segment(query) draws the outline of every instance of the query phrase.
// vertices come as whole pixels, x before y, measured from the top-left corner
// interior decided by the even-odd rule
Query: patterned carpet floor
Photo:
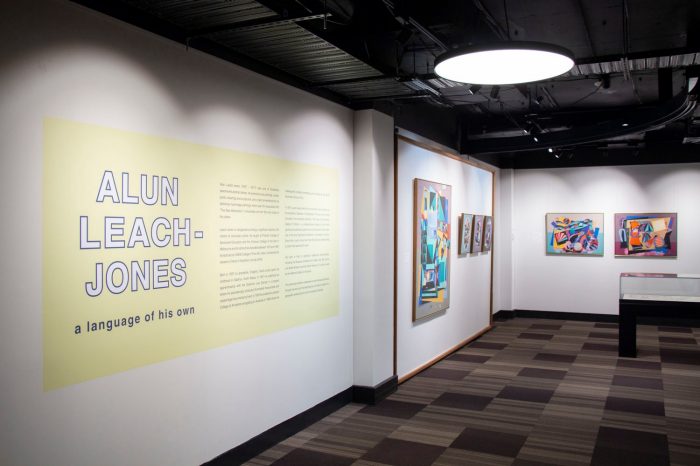
[[[402,465],[544,466],[549,465],[700,465],[700,328],[639,325],[637,359],[617,357],[617,324],[518,318],[496,324],[491,332],[399,386],[398,391],[375,406],[350,404],[251,460],[247,465]]]

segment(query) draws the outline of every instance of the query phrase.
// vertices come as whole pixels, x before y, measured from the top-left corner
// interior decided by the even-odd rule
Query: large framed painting
[[[616,213],[614,217],[615,231],[615,255],[631,257],[677,257],[677,213]]]
[[[450,210],[451,198],[451,186],[439,183],[418,179],[414,179],[414,248],[415,252],[414,281],[413,320],[421,319],[448,308],[450,296],[449,280],[451,237]]]
[[[474,218],[473,235],[472,248],[471,252],[476,253],[481,252],[483,247],[484,221],[484,215],[475,215]]]
[[[493,221],[491,216],[484,216],[484,223],[483,244],[482,251],[486,252],[491,250],[491,248],[493,237]]]
[[[600,213],[546,213],[546,253],[554,255],[604,256],[604,236],[603,229],[604,215]]]
[[[471,246],[473,226],[474,216],[473,214],[462,213],[460,217],[460,236],[459,249],[458,254],[463,255],[468,254],[471,250]]]

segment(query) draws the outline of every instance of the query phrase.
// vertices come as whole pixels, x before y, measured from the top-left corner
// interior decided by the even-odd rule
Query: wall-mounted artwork
[[[443,310],[449,307],[449,275],[451,239],[450,211],[451,197],[451,186],[419,179],[414,179],[414,203],[414,250],[415,248],[413,319],[414,321]]]
[[[484,223],[483,244],[482,251],[486,252],[491,250],[492,241],[493,237],[493,221],[491,216],[484,216]]]
[[[474,216],[473,214],[469,214],[463,213],[460,218],[460,231],[459,254],[461,255],[468,254],[471,250],[471,246],[473,226]]]
[[[603,213],[546,213],[546,254],[587,255],[602,256],[604,252]]]
[[[615,213],[615,256],[641,257],[677,257],[677,213]]]
[[[484,224],[484,215],[475,215],[474,218],[473,235],[472,248],[471,252],[476,253],[482,251],[483,246]]]

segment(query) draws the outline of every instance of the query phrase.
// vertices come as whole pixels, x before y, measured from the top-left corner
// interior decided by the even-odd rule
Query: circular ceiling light
[[[535,42],[516,41],[500,43],[457,49],[445,53],[436,59],[434,70],[437,75],[448,80],[472,84],[498,85],[524,83],[543,80],[560,75],[570,70],[574,66],[573,54],[565,48],[550,44]]]

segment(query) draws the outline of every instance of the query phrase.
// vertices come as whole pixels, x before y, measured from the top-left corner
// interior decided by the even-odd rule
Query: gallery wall
[[[514,173],[512,215],[513,309],[602,314],[618,314],[619,273],[626,272],[700,273],[700,243],[694,239],[700,225],[700,219],[697,201],[700,197],[700,164],[655,165],[519,170]],[[678,258],[630,257],[615,257],[613,223],[614,213],[640,213],[645,212],[676,212],[678,216],[677,234]],[[604,213],[604,257],[545,255],[545,214],[549,212]]]
[[[397,217],[397,376],[403,377],[489,326],[491,283],[491,251],[458,256],[459,214],[492,215],[492,172],[445,156],[404,141],[398,140]],[[414,322],[412,316],[414,257],[413,251],[414,213],[414,178],[450,185],[452,189],[450,268],[450,303],[448,309]],[[495,229],[500,224],[496,216]],[[406,132],[407,136],[416,137]]]
[[[337,228],[339,245],[353,245],[353,113],[349,110],[62,0],[39,0],[35,2],[4,2],[0,19],[0,209],[3,218],[0,271],[1,316],[0,339],[0,410],[4,421],[0,431],[0,463],[72,465],[115,464],[200,464],[353,385],[353,248],[339,247],[337,310],[328,317],[116,373],[57,388],[46,387],[43,378],[44,353],[42,306],[54,304],[42,301],[42,270],[51,270],[54,278],[62,272],[43,263],[42,238],[50,223],[42,199],[44,177],[53,176],[43,164],[45,118],[82,123],[185,144],[194,151],[207,146],[322,167],[338,173]],[[104,357],[105,365],[122,356],[117,352]],[[71,175],[70,192],[83,185]],[[159,349],[156,342],[142,351],[146,355]],[[228,332],[225,327],[216,329],[218,335]],[[167,157],[160,167],[169,168]],[[186,343],[187,332],[178,337]],[[76,368],[62,367],[67,374]],[[66,273],[74,265],[66,262]]]

